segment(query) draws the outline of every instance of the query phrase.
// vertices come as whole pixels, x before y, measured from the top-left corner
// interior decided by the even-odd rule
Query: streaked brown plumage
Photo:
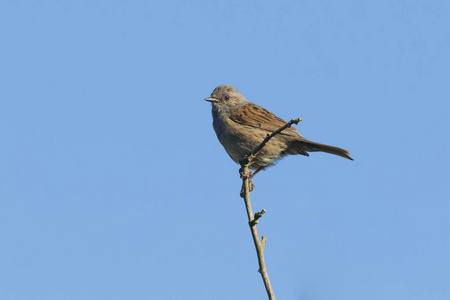
[[[247,154],[259,145],[268,134],[275,131],[287,123],[270,112],[265,109],[250,102],[232,86],[226,85],[221,85],[214,89],[210,98],[204,99],[212,103],[213,126],[219,140],[231,158],[238,163]],[[272,164],[277,160],[287,155],[293,155],[298,154],[309,156],[308,152],[320,151],[337,155],[352,160],[348,151],[344,149],[332,146],[316,143],[305,139],[293,126],[286,129],[269,141],[266,145],[251,163],[250,168],[259,170]]]

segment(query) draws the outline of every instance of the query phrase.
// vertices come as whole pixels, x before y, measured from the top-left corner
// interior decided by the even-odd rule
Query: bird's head
[[[213,108],[233,108],[240,104],[248,102],[244,96],[237,91],[237,89],[229,85],[221,85],[216,87],[209,98],[204,99],[204,100],[212,103]]]

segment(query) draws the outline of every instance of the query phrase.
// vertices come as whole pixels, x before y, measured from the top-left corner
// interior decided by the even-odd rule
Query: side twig
[[[301,120],[302,122],[302,118],[298,118],[296,119],[292,119],[282,127],[275,131],[270,134],[267,134],[266,138],[250,153],[245,156],[240,162],[241,167],[245,166],[243,165],[248,165],[261,150],[269,141],[271,139],[275,136],[280,133],[284,130],[292,126],[292,124],[296,124],[297,125]]]
[[[280,133],[285,129],[290,127],[294,124],[298,124],[303,118],[296,119],[293,119],[282,127],[269,135],[250,153],[240,161],[241,168],[239,169],[240,175],[243,180],[241,192],[241,197],[243,197],[246,208],[248,219],[248,221],[256,250],[259,264],[259,271],[263,280],[269,300],[274,300],[275,296],[270,282],[265,263],[264,254],[264,248],[267,240],[266,236],[262,236],[260,241],[256,227],[260,219],[266,211],[263,209],[259,212],[253,214],[250,199],[250,184],[251,186],[249,171],[248,167],[251,162],[261,150],[269,141],[271,138]]]

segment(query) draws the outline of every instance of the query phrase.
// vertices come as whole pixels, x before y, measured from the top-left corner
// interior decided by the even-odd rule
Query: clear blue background
[[[211,125],[210,104],[202,100],[219,84],[231,84],[252,101],[285,119],[304,117],[297,128],[310,140],[348,148],[355,162],[322,153],[289,157],[254,178],[253,210],[268,210],[258,226],[259,233],[268,237],[265,254],[270,277],[278,299],[365,299],[419,299],[450,300],[450,166],[449,151],[450,5],[448,1],[212,1],[206,0],[184,1],[23,1],[3,0],[0,5],[0,140],[0,299],[84,299],[266,299],[242,200],[238,169],[219,144]]]

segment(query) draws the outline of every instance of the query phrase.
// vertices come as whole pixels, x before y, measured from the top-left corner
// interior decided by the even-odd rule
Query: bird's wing
[[[261,129],[269,132],[273,132],[284,126],[287,122],[279,118],[272,113],[263,108],[252,103],[250,103],[234,109],[233,109],[229,116],[230,119],[235,122],[242,125]],[[281,134],[293,136],[298,137],[299,133],[297,131],[294,127],[284,129]]]

